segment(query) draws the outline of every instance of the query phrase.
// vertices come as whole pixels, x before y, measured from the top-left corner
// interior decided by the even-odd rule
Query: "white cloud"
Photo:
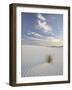
[[[41,39],[33,37],[29,37],[27,38],[35,41],[40,41]]]
[[[44,39],[40,39],[31,37],[31,39],[36,40],[36,43],[40,45],[47,46],[63,46],[63,40],[52,37],[48,37]],[[38,41],[38,42],[37,43],[37,41]]]
[[[27,35],[28,39],[34,40],[32,41],[36,42],[38,45],[49,46],[63,46],[63,40],[58,38],[54,37],[55,35],[52,30],[52,28],[47,22],[45,16],[44,18],[42,14],[37,14],[37,24],[36,25],[37,29],[42,30],[42,32],[47,33],[50,35],[48,36],[42,35],[36,32],[32,32],[28,33],[28,37]]]
[[[42,30],[44,32],[52,32],[52,28],[47,22],[45,17],[41,14],[37,14],[37,24],[36,25],[37,29]]]
[[[41,42],[44,46],[63,46],[63,40],[52,37],[47,37],[46,39]]]
[[[31,36],[24,35],[26,36],[23,36],[27,39],[25,40],[29,39],[28,40],[40,41],[41,39]],[[24,40],[23,38],[22,40]],[[30,33],[29,32],[29,34],[30,34]]]
[[[44,21],[46,20],[46,18],[40,14],[37,14],[37,18]]]
[[[51,36],[50,37],[47,37],[43,39],[41,39],[37,37],[42,37],[38,33],[35,33],[36,32],[28,33],[29,35],[31,35],[31,36],[26,36],[27,39],[34,40],[34,42],[36,42],[38,45],[42,45],[42,46],[63,46],[63,40],[62,39],[59,39]],[[35,37],[33,35],[35,35]],[[32,34],[34,34],[32,35]],[[33,43],[33,42],[32,43]]]
[[[34,37],[39,37],[37,38],[42,37],[44,37],[38,33],[34,32],[29,33],[27,34],[30,35]]]
[[[37,20],[37,27],[45,32],[51,32],[52,30],[52,28],[48,25],[46,21],[43,22],[39,20]]]

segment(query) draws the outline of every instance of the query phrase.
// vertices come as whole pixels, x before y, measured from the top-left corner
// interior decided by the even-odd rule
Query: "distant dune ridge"
[[[59,48],[53,47],[46,47],[42,46],[28,45],[22,45],[21,48],[21,76],[24,77],[40,76],[49,76],[58,75],[62,75],[63,73],[63,47],[57,47]],[[49,54],[51,56],[53,60],[51,61],[53,62],[49,63],[45,60],[47,60],[47,57],[49,57]]]

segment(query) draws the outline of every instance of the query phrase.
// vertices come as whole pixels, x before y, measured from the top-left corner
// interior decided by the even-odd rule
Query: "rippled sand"
[[[21,50],[21,76],[24,77],[39,76],[49,76],[58,75],[62,75],[63,73],[63,47],[50,47],[38,46],[26,45],[22,45]],[[46,61],[48,56],[50,55],[52,58],[53,59],[51,63],[49,63]]]

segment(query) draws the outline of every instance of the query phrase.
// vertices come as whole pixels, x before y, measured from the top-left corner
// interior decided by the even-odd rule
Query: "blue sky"
[[[63,15],[61,14],[52,14],[38,13],[28,13],[22,12],[21,15],[21,22],[22,20],[21,25],[22,25],[21,28],[21,38],[23,43],[24,41],[24,44],[28,44],[35,45],[33,44],[37,45],[54,46],[58,45],[61,46],[63,45]]]

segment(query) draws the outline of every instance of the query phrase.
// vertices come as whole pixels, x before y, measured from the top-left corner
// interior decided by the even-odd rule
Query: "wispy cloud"
[[[31,33],[26,33],[29,35],[33,37],[39,38],[40,36],[40,38],[43,37],[43,36],[38,33],[34,32],[29,32]]]
[[[44,21],[46,20],[46,18],[40,14],[37,14],[37,18]]]
[[[37,27],[43,31],[44,32],[51,32],[52,30],[52,28],[48,25],[46,21],[42,22],[41,20],[37,20]]]
[[[32,40],[36,41],[40,41],[42,39],[37,38],[32,36],[24,35],[24,39],[21,39],[23,40],[27,39],[25,40],[31,40],[32,42]]]
[[[40,45],[49,46],[63,46],[63,40],[54,38],[55,37],[48,37],[48,38],[41,41],[40,44]]]
[[[33,43],[33,42],[39,45],[48,46],[63,46],[63,40],[56,38],[49,36],[51,37],[46,37],[42,39],[36,37],[30,36],[26,36],[28,35],[24,36],[27,37],[25,38],[29,40],[27,41],[32,40],[32,45]],[[30,34],[30,33],[29,32],[29,34]],[[31,44],[31,41],[30,42]]]
[[[24,36],[26,40],[28,40],[28,42],[32,43],[33,44],[43,45],[43,46],[63,46],[63,40],[62,39],[60,39],[58,37],[56,37],[55,33],[53,32],[53,29],[52,26],[48,23],[48,19],[41,14],[36,14],[37,17],[36,22],[34,29],[32,31],[31,30],[29,32],[27,32],[26,36]],[[36,27],[36,28],[35,28]],[[38,29],[38,30],[37,30]],[[40,31],[39,30],[40,30]],[[31,32],[30,32],[31,31]]]
[[[51,37],[45,37],[44,39],[40,39],[40,44],[39,42],[40,45],[49,46],[63,46],[63,41],[64,40],[60,39],[50,36]]]
[[[47,22],[45,17],[41,14],[37,14],[37,24],[36,25],[37,29],[42,30],[44,32],[52,32],[52,28]]]

